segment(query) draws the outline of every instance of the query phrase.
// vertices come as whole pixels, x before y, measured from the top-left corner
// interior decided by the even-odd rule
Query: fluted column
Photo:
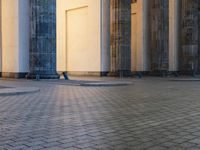
[[[138,0],[137,3],[137,7],[138,11],[137,16],[137,51],[137,71],[142,71],[140,72],[149,71],[150,67],[149,62],[149,49],[150,51],[149,44],[149,12],[150,12],[149,8],[150,1],[148,0]]]
[[[2,1],[0,0],[0,78],[2,75]]]
[[[101,34],[101,76],[107,75],[110,69],[110,0],[101,0],[101,31],[100,36]]]
[[[199,2],[198,0],[182,0],[182,19],[181,30],[182,28],[181,35],[181,45],[182,43],[181,49],[180,56],[181,54],[180,65],[180,69],[185,73],[199,73],[200,68],[199,63],[199,47],[198,43],[199,37],[199,19],[199,14],[198,10]]]
[[[168,0],[151,0],[151,27],[150,31],[151,35],[151,69],[153,72],[162,71],[167,71],[168,69],[169,54],[168,47],[168,34],[169,28],[168,23],[169,21],[168,16],[169,8],[168,4]]]
[[[131,0],[111,0],[111,69],[110,67],[111,74],[118,75],[128,75],[131,71]]]
[[[178,55],[180,47],[180,39],[181,17],[181,0],[169,0],[169,71],[178,71],[178,65],[179,55]]]
[[[37,74],[41,78],[57,78],[59,77],[56,72],[56,0],[30,0],[31,14],[31,27],[30,48],[30,74],[29,76],[34,79]]]
[[[29,40],[30,26],[29,13],[30,7],[29,0],[1,0],[1,28],[2,48],[2,76],[4,77],[19,78],[24,78],[27,73],[28,73],[29,69]]]

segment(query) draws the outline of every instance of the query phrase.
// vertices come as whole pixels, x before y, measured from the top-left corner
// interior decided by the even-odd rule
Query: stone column
[[[181,17],[181,0],[169,0],[169,71],[175,72],[173,71],[178,71],[178,65],[179,55],[178,55],[180,47],[180,39]]]
[[[29,69],[29,46],[30,20],[29,22],[30,17],[29,0],[1,0],[1,23],[2,45],[2,76],[4,77],[19,78],[24,78],[27,73],[28,73]]]
[[[181,57],[180,62],[180,70],[185,73],[191,73],[189,74],[199,73],[200,68],[199,61],[199,47],[198,43],[199,37],[199,20],[199,14],[198,10],[199,2],[198,0],[182,0],[182,21],[181,27],[182,31],[181,32],[181,45],[182,43],[180,54]]]
[[[106,76],[109,71],[110,63],[110,0],[101,0],[101,34],[100,32],[101,36],[101,76]]]
[[[131,0],[111,0],[111,66],[110,71],[112,75],[130,75],[131,69]]]
[[[0,0],[0,78],[2,75],[2,1]]]
[[[148,0],[138,0],[137,3],[137,7],[138,11],[137,16],[138,14],[137,25],[137,51],[138,49],[137,56],[137,71],[143,71],[141,72],[148,71],[149,71],[150,67],[149,62],[149,49],[150,51],[149,44],[149,12],[150,12],[149,8],[150,1]]]
[[[168,35],[169,31],[168,20],[169,22],[168,15],[168,8],[169,8],[168,4],[168,0],[151,0],[151,27],[150,31],[151,35],[151,69],[153,72],[157,72],[159,73],[163,71],[168,71],[168,60],[169,55],[168,46]]]
[[[49,79],[55,78],[59,78],[59,77],[56,71],[56,0],[30,0],[31,16],[31,22],[30,53],[30,72],[29,77],[34,78],[35,78],[37,74],[40,78],[45,78]]]

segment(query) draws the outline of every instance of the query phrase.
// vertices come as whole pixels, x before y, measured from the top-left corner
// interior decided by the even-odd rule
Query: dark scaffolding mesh
[[[130,72],[131,64],[131,14],[131,0],[111,0],[111,69],[110,69],[112,73],[116,73],[118,74],[120,73],[127,74]]]
[[[168,0],[151,0],[151,11],[150,15],[151,25],[150,31],[151,35],[150,39],[151,47],[150,46],[151,52],[151,71],[159,71],[168,70],[168,64],[169,59],[168,55],[169,55],[168,47],[169,40],[168,36],[169,28],[169,18],[168,13],[169,15],[169,9]]]
[[[199,0],[182,0],[182,11],[181,36],[181,44],[182,44],[180,52],[181,59],[180,60],[180,69],[185,73],[193,72],[195,73],[199,73],[199,29]]]
[[[34,78],[37,74],[38,75],[42,78],[58,78],[58,76],[56,72],[56,0],[30,0],[31,20],[31,24],[30,45],[30,76]]]

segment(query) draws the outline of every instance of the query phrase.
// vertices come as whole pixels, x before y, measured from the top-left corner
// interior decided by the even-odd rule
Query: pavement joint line
[[[120,86],[124,86],[133,85],[134,83],[135,82],[127,81],[91,81],[87,80],[89,81],[84,80],[86,81],[76,80],[68,80],[61,82],[58,80],[53,81],[49,81],[45,82],[47,81],[45,80],[42,81],[48,84],[66,85],[67,87],[67,85],[72,86],[77,86],[92,87],[105,87]]]
[[[182,82],[180,81],[187,82],[192,81],[190,82],[194,81],[197,82],[195,81],[200,81],[200,78],[172,78],[168,80],[173,81],[177,81]]]
[[[185,119],[191,117],[200,115],[200,113],[194,113],[192,114],[186,115],[183,117],[179,117],[171,119],[168,119],[164,121],[150,121],[151,126],[156,126],[170,122],[174,122],[173,121]],[[148,120],[147,122],[141,123],[138,124],[140,125],[145,125],[149,123]]]
[[[39,88],[31,87],[16,87],[14,88],[13,86],[12,88],[8,88],[0,89],[0,96],[10,96],[21,95],[35,93],[40,91],[40,90]]]

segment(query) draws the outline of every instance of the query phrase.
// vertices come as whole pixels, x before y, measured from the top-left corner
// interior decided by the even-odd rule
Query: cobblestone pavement
[[[21,80],[0,80],[0,86],[23,86],[38,87],[42,90],[38,93],[25,95],[0,97],[0,150],[34,150],[38,149],[57,150],[63,149],[70,150],[130,150],[140,150],[144,149],[151,150],[200,150],[200,82],[180,82],[170,81],[166,79],[154,78],[144,78],[142,79],[128,79],[134,81],[134,85],[114,87],[84,87],[64,85],[51,84],[47,82],[41,82]]]

